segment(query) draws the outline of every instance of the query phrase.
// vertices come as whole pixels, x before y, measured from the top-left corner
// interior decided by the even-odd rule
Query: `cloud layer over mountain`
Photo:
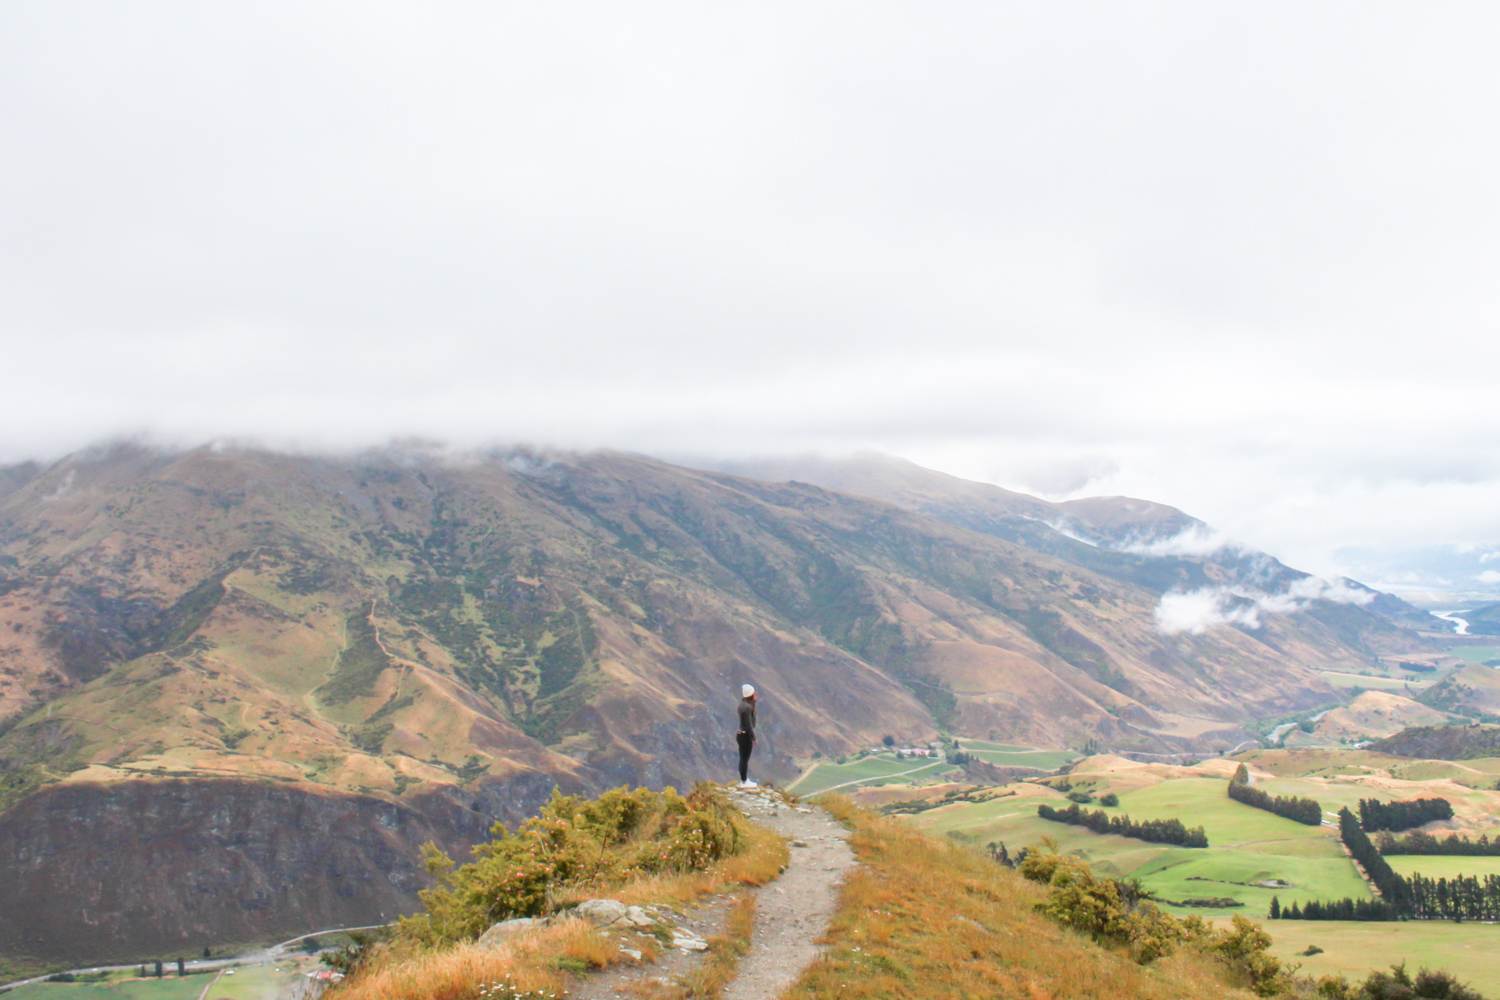
[[[1339,549],[1500,541],[1500,414],[1492,389],[1500,348],[1492,264],[1500,255],[1500,135],[1484,127],[1500,95],[1490,53],[1495,7],[1144,5],[838,5],[513,7],[334,4],[83,6],[19,1],[0,10],[0,201],[9,223],[0,234],[0,460],[58,453],[110,434],[144,432],[175,442],[224,434],[332,448],[404,435],[621,447],[671,455],[887,450],[969,477],[1054,494],[1124,492],[1174,503],[1242,540],[1324,573],[1351,569]]]

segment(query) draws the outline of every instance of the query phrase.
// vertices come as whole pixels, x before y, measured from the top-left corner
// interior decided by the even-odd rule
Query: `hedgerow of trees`
[[[1064,809],[1058,809],[1044,803],[1038,806],[1038,815],[1047,820],[1085,827],[1097,833],[1108,833],[1153,842],[1189,847],[1208,847],[1208,841],[1203,827],[1188,828],[1178,819],[1136,821],[1125,815],[1111,816],[1102,810],[1085,810],[1075,803]]]
[[[1250,785],[1248,769],[1242,762],[1228,784],[1228,797],[1243,803],[1307,825],[1316,826],[1322,822],[1322,809],[1317,801],[1309,798],[1273,796]]]
[[[1443,798],[1429,798],[1404,801],[1385,802],[1375,799],[1363,799],[1359,801],[1361,825],[1365,831],[1372,832],[1380,830],[1403,831],[1437,820],[1447,820],[1453,817],[1452,805]]]
[[[1024,877],[1047,887],[1048,897],[1036,908],[1057,923],[1090,936],[1101,943],[1123,946],[1138,963],[1145,964],[1183,948],[1218,958],[1259,996],[1305,997],[1315,995],[1323,1000],[1393,1000],[1418,997],[1436,1000],[1482,1000],[1481,996],[1446,973],[1423,969],[1412,978],[1403,965],[1369,975],[1362,983],[1352,983],[1339,976],[1322,976],[1315,985],[1269,953],[1271,938],[1262,927],[1241,916],[1233,917],[1228,927],[1216,928],[1197,915],[1179,919],[1159,909],[1137,882],[1096,876],[1085,862],[1049,849],[1026,851],[1016,867]],[[992,850],[992,855],[1002,863],[1015,864],[1007,853]]]
[[[1432,835],[1421,831],[1414,831],[1402,837],[1396,837],[1388,832],[1383,832],[1377,844],[1382,855],[1404,854],[1409,855],[1441,855],[1500,856],[1500,837],[1493,841],[1483,834],[1476,840],[1471,840],[1467,837],[1454,834],[1440,840]]]
[[[1484,876],[1464,875],[1434,879],[1416,873],[1406,878],[1411,904],[1411,916],[1420,919],[1430,919],[1500,921],[1500,875],[1490,874]]]
[[[1274,897],[1269,915],[1272,919],[1353,920],[1438,919],[1500,921],[1500,875],[1461,875],[1435,879],[1419,874],[1403,877],[1394,872],[1350,811],[1344,808],[1339,813],[1341,838],[1381,894],[1379,899],[1315,901],[1281,907]],[[1426,835],[1414,834],[1404,840],[1424,837],[1434,845],[1440,842]],[[1395,843],[1388,833],[1382,841]]]

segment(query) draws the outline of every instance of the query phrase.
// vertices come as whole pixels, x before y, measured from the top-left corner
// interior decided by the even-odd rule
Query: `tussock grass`
[[[741,852],[718,860],[703,870],[641,876],[611,889],[606,894],[627,904],[645,905],[649,904],[686,905],[706,896],[740,886],[760,886],[774,879],[786,866],[789,860],[789,850],[786,842],[774,832],[737,818],[736,823],[743,845]],[[601,894],[597,888],[576,887],[558,894],[558,906],[566,906]]]
[[[620,941],[581,920],[570,918],[519,934],[497,949],[482,949],[467,941],[454,944],[399,936],[355,969],[348,979],[326,995],[332,1000],[509,1000],[506,992],[495,993],[491,984],[508,982],[520,996],[563,995],[567,973],[587,972],[629,960],[620,950]],[[682,908],[710,895],[771,882],[789,861],[788,845],[781,837],[732,811],[727,818],[735,827],[738,850],[698,869],[637,873],[624,879],[561,885],[549,899],[552,907],[559,910],[588,898],[606,897],[637,905],[660,904]],[[665,989],[664,997],[716,998],[730,979],[740,956],[748,949],[754,911],[753,897],[743,896],[732,906],[725,934],[710,941],[711,954],[688,981]],[[632,946],[642,949],[644,962],[654,961],[659,951],[649,942],[634,937]],[[492,987],[481,999],[483,986]]]
[[[827,937],[828,953],[807,971],[786,997],[792,1000],[833,997],[878,998],[1014,997],[1041,1000],[1068,998],[1247,998],[1253,995],[1224,982],[1225,967],[1203,955],[1184,950],[1143,967],[1123,952],[1103,947],[1054,923],[1034,910],[1047,891],[970,850],[927,837],[898,820],[872,815],[835,796],[821,802],[854,831],[851,843],[862,865],[845,880],[838,910]]]
[[[709,939],[708,957],[675,983],[665,984],[649,981],[626,989],[641,1000],[718,1000],[735,975],[741,958],[749,951],[753,933],[756,908],[755,896],[742,892],[735,899],[727,915],[724,932]]]
[[[511,983],[518,993],[563,995],[565,968],[603,968],[625,959],[617,944],[583,920],[568,919],[514,939],[497,949],[484,949],[469,943],[443,949],[415,951],[362,968],[330,994],[341,1000],[478,1000],[484,988],[499,983]]]

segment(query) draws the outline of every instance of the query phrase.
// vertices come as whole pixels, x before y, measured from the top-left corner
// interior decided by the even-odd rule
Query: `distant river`
[[[1454,632],[1459,635],[1469,635],[1469,626],[1468,621],[1458,616],[1462,612],[1458,610],[1452,611],[1431,611],[1433,615],[1454,625]]]

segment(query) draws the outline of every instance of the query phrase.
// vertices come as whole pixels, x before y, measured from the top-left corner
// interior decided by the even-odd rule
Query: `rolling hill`
[[[1460,617],[1468,624],[1468,633],[1476,635],[1500,636],[1500,602],[1482,605],[1463,612]]]
[[[0,872],[23,872],[32,913],[0,913],[0,953],[89,960],[167,943],[191,946],[390,911],[420,878],[402,847],[430,838],[452,847],[477,840],[491,821],[527,815],[554,786],[588,791],[623,781],[686,783],[729,770],[725,736],[737,685],[749,679],[764,692],[760,773],[790,777],[798,762],[895,737],[925,739],[941,729],[1041,746],[1075,746],[1090,738],[1133,749],[1223,748],[1245,736],[1244,723],[1335,701],[1319,673],[1423,645],[1380,597],[1358,604],[1311,599],[1258,622],[1164,635],[1153,614],[1165,589],[1234,579],[1235,563],[1098,545],[1192,526],[1185,514],[1141,501],[1103,500],[1061,505],[1096,544],[1049,526],[1046,502],[955,480],[939,503],[691,469],[637,456],[510,451],[453,457],[409,447],[338,458],[216,447],[174,452],[115,445],[0,476]],[[176,872],[209,890],[183,895],[164,882],[91,895],[88,928],[77,927],[77,898],[46,887],[87,885],[104,842],[119,873]],[[294,843],[321,843],[343,824],[360,849],[307,851]]]

